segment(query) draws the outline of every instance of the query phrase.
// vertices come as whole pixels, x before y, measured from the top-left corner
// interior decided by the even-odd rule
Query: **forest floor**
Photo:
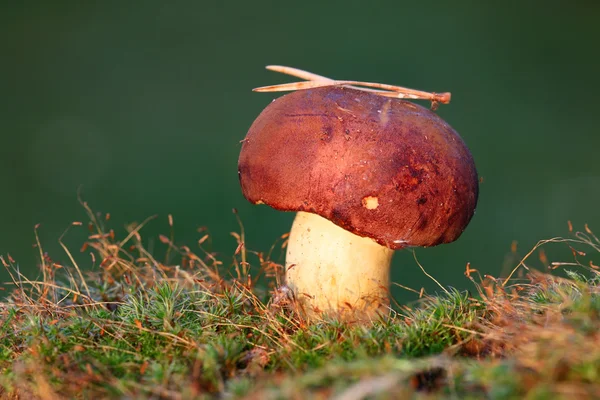
[[[482,277],[468,267],[464,274],[472,281],[473,294],[442,288],[437,296],[421,293],[421,299],[410,306],[395,306],[394,311],[365,325],[330,317],[309,321],[287,291],[278,286],[282,266],[270,260],[269,254],[245,250],[243,231],[235,235],[239,244],[231,267],[225,266],[199,244],[198,251],[174,244],[168,236],[159,239],[169,250],[168,263],[157,261],[143,245],[141,234],[144,224],[130,226],[129,234],[120,240],[105,226],[106,220],[89,210],[91,234],[81,250],[92,251],[96,266],[89,272],[82,271],[65,245],[72,265],[59,265],[41,251],[41,279],[32,281],[19,272],[18,264],[8,255],[0,258],[12,278],[12,287],[7,286],[0,304],[0,399],[123,398],[187,399],[191,398],[262,399],[309,399],[482,398],[497,399],[520,398],[600,398],[600,276],[597,266],[587,258],[600,255],[600,242],[587,227],[570,238],[542,241],[517,265],[510,280]],[[548,262],[540,250],[549,242],[572,247],[573,263]],[[561,269],[561,277],[529,268],[529,258],[541,254],[547,269]]]

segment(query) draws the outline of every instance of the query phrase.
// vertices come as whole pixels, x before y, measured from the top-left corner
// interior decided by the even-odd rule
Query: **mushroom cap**
[[[478,195],[478,177],[472,156],[460,136],[442,119],[430,110],[410,102],[344,87],[323,87],[297,91],[279,98],[266,107],[251,126],[243,142],[238,165],[238,173],[243,194],[251,203],[268,205],[278,210],[313,212],[357,235],[371,238],[390,249],[400,249],[409,246],[432,246],[456,240],[467,226],[475,211]]]

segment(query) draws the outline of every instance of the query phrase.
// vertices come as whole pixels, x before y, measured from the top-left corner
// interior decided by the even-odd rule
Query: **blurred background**
[[[462,289],[474,287],[463,275],[467,261],[480,272],[498,276],[516,265],[516,256],[510,254],[511,243],[518,242],[518,254],[524,254],[540,239],[568,235],[567,220],[580,230],[585,222],[600,231],[600,174],[598,122],[600,3],[591,1],[495,2],[308,1],[296,2],[267,1],[239,2],[177,1],[168,3],[151,0],[143,2],[37,2],[2,4],[0,15],[1,62],[0,67],[0,254],[10,254],[28,275],[39,275],[33,225],[40,224],[38,232],[45,250],[56,262],[69,263],[57,240],[72,221],[87,221],[77,198],[78,191],[95,211],[111,214],[110,226],[123,238],[126,224],[158,215],[141,233],[158,253],[165,247],[157,239],[159,233],[169,233],[168,214],[174,215],[175,242],[193,247],[202,235],[196,228],[206,225],[212,236],[212,247],[227,265],[238,245],[228,232],[239,230],[232,208],[237,208],[247,231],[247,248],[266,251],[290,227],[294,215],[247,203],[241,194],[236,171],[240,142],[256,116],[277,94],[253,94],[250,88],[295,80],[263,69],[266,64],[290,65],[330,77],[395,84],[429,91],[452,91],[452,103],[437,110],[461,135],[472,151],[483,180],[477,213],[461,238],[453,244],[415,251],[422,266],[442,283]],[[395,256],[393,280],[416,289],[440,290],[419,269],[410,251],[401,251]],[[88,233],[85,227],[72,229],[64,240],[76,254]],[[571,259],[565,245],[550,249],[550,259]],[[412,298],[406,291],[393,289],[400,301]],[[88,257],[79,256],[84,267],[92,265]],[[0,282],[9,280],[6,271],[0,270]]]

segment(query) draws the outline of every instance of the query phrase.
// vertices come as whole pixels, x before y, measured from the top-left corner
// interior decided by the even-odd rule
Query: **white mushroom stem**
[[[286,261],[286,280],[288,285],[302,303],[311,305],[316,312],[333,312],[344,314],[347,310],[371,317],[375,317],[377,312],[386,313],[389,305],[389,273],[393,250],[380,245],[373,240],[355,235],[314,213],[298,212],[293,224],[288,241]]]

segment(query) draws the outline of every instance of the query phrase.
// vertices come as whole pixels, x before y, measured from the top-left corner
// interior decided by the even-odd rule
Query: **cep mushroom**
[[[300,300],[306,301],[315,311],[344,313],[348,310],[372,317],[389,307],[389,274],[393,251],[407,247],[426,247],[456,241],[473,216],[478,198],[478,177],[472,156],[460,136],[442,119],[431,111],[413,103],[341,86],[331,86],[294,92],[274,100],[255,120],[243,141],[238,167],[239,179],[244,196],[253,204],[266,204],[277,210],[297,212],[289,237],[286,260],[286,282]]]

